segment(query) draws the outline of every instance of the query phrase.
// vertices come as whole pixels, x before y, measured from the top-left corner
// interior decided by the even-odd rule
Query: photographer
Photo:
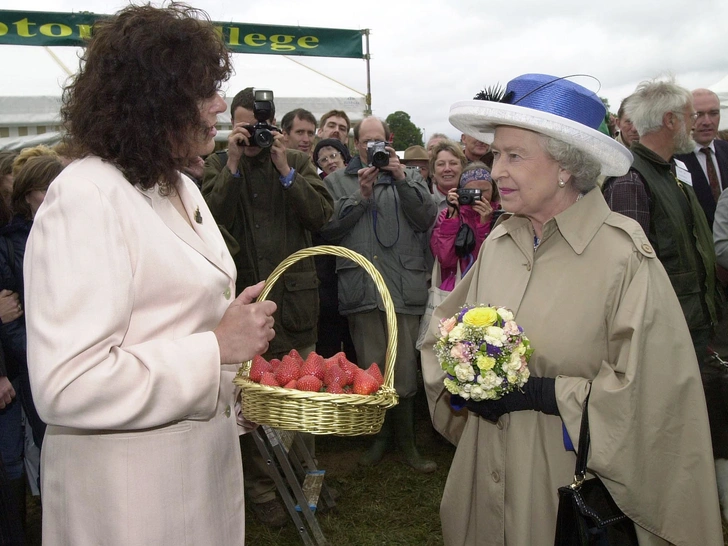
[[[436,216],[436,206],[425,183],[417,173],[401,164],[393,148],[387,144],[390,134],[387,124],[377,118],[367,117],[354,127],[354,137],[359,156],[352,159],[346,168],[337,170],[323,180],[334,199],[334,213],[331,220],[320,232],[324,239],[360,253],[373,263],[382,275],[391,295],[397,316],[398,338],[394,385],[400,397],[400,403],[388,412],[383,426],[370,450],[360,458],[360,464],[371,465],[379,463],[395,437],[407,463],[419,472],[433,472],[437,464],[420,457],[414,443],[414,397],[417,390],[417,352],[415,348],[420,318],[424,311],[428,295],[427,284],[428,269],[425,258],[428,230]],[[373,362],[384,365],[387,339],[386,317],[374,282],[356,263],[337,257],[339,312],[347,317],[359,364],[366,367]]]
[[[499,214],[499,193],[496,185],[492,180],[486,165],[480,162],[474,162],[463,171],[460,178],[459,187],[450,189],[446,197],[447,208],[440,213],[431,237],[430,244],[434,256],[441,268],[441,280],[440,289],[449,291],[453,289],[458,279],[458,261],[460,266],[460,277],[464,276],[476,259],[481,245],[490,232]]]
[[[237,291],[266,279],[277,265],[295,251],[312,246],[312,233],[318,231],[332,214],[332,200],[308,155],[296,150],[286,149],[284,135],[271,124],[276,116],[271,92],[246,88],[235,96],[231,105],[233,128],[228,138],[228,152],[210,154],[205,163],[202,192],[216,221],[230,236],[226,238],[237,269]],[[276,335],[265,355],[266,359],[279,358],[296,348],[304,358],[315,348],[319,306],[318,281],[313,258],[308,258],[291,265],[272,289],[268,297],[278,305],[274,316]],[[281,504],[276,501],[274,484],[267,477],[264,466],[257,478],[252,465],[246,464],[246,489],[254,512],[263,522],[273,526],[284,525],[288,518]],[[247,456],[257,452],[251,439],[246,447],[247,435],[243,437],[244,462],[248,462]]]

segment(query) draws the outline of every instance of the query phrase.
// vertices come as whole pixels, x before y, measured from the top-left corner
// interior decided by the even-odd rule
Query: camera
[[[457,188],[458,200],[459,205],[473,205],[475,201],[481,200],[482,190],[478,189],[468,188]]]
[[[372,166],[379,168],[389,165],[389,153],[384,147],[388,144],[383,141],[372,141],[367,143],[367,165],[371,167]]]
[[[260,89],[253,89],[254,99],[254,106],[253,110],[254,116],[257,121],[256,125],[249,125],[245,127],[249,132],[251,144],[263,148],[267,148],[273,145],[274,139],[273,131],[281,132],[279,128],[267,123],[274,111],[273,96],[272,90]]]

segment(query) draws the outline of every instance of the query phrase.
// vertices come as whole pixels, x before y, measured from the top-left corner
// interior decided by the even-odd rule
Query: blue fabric
[[[606,114],[606,108],[596,94],[582,86],[568,80],[544,74],[525,74],[510,81],[507,85],[503,102],[557,115],[585,125],[593,129],[598,130]]]
[[[11,480],[21,478],[23,473],[24,430],[22,425],[21,410],[21,401],[17,395],[10,404],[0,411],[0,452],[7,479]],[[12,382],[17,394],[18,389],[17,382]]]
[[[572,441],[564,424],[562,422],[563,438],[564,446],[566,451],[575,451],[575,449]]]

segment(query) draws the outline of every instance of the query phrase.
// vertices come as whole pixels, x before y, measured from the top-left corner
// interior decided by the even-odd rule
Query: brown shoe
[[[276,498],[275,498],[267,502],[261,503],[250,503],[250,507],[253,513],[260,522],[269,527],[276,528],[284,527],[289,522],[289,516],[283,504]]]

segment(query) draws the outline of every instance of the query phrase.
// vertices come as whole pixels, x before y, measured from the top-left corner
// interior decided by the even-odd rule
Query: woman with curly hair
[[[174,3],[169,7],[131,6],[94,25],[80,71],[64,93],[62,111],[71,154],[76,158],[51,185],[33,223],[26,251],[26,315],[30,379],[39,414],[48,424],[42,454],[43,544],[98,544],[241,544],[244,539],[243,481],[232,379],[239,363],[264,352],[273,336],[274,302],[253,303],[263,285],[250,286],[235,300],[235,266],[216,224],[194,183],[179,172],[193,157],[213,151],[217,115],[227,108],[217,89],[231,72],[229,53],[204,14]]]

